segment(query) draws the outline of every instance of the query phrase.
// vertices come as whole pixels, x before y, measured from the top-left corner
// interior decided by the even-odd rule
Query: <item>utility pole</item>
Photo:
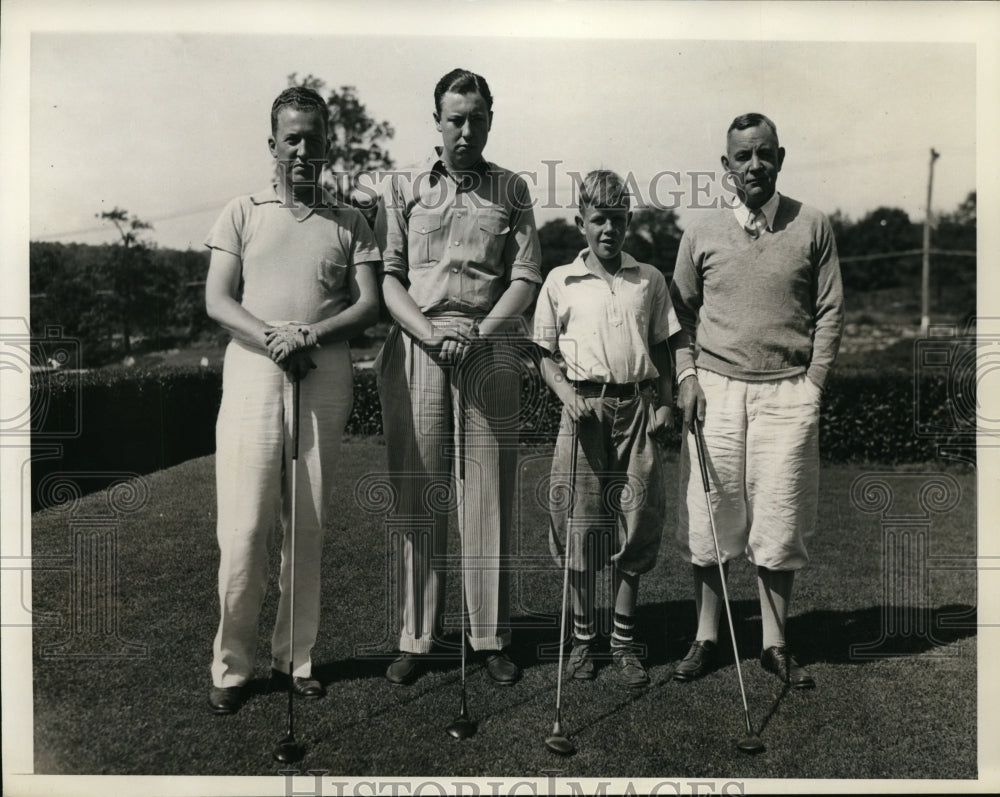
[[[929,305],[930,301],[929,296],[930,261],[931,204],[934,164],[940,154],[931,147],[930,154],[929,173],[923,235],[923,256],[921,289],[922,297],[921,336],[926,337],[929,329],[930,319]]]

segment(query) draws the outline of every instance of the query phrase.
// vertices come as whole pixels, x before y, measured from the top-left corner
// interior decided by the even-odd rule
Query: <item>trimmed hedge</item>
[[[48,505],[36,488],[52,473],[74,473],[83,493],[103,488],[121,473],[143,474],[215,452],[214,428],[221,397],[221,370],[196,368],[148,371],[121,368],[68,374],[41,373],[32,376],[33,507]],[[917,380],[905,369],[834,371],[824,396],[820,433],[821,453],[828,462],[924,463],[940,456],[939,445],[965,445],[974,457],[974,420],[967,417],[975,406],[974,383],[959,386],[940,373],[922,374]],[[521,432],[524,443],[552,443],[558,428],[560,407],[546,387],[525,374],[522,390]],[[355,369],[355,403],[347,428],[349,435],[380,435],[383,427],[374,371]],[[681,421],[679,417],[668,445],[679,446]],[[61,457],[44,456],[47,446],[62,445]]]

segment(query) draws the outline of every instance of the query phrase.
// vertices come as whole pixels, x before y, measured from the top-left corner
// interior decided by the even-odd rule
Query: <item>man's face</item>
[[[590,251],[599,259],[603,261],[614,260],[621,251],[631,217],[630,211],[626,208],[593,208],[585,205],[582,215],[576,216],[576,224],[585,237]]]
[[[769,200],[775,192],[777,176],[780,171],[785,153],[783,148],[779,147],[777,137],[766,124],[760,124],[755,127],[730,131],[727,137],[727,153],[722,158],[722,164],[734,177],[736,190],[742,202],[750,209],[758,209]]]
[[[279,162],[279,169],[284,169],[283,177],[286,185],[313,185],[319,181],[322,166],[326,159],[327,149],[327,141],[325,121],[316,111],[295,109],[290,107],[283,107],[278,114],[276,131],[269,139],[269,148],[273,157]]]
[[[489,110],[486,102],[478,92],[463,94],[448,92],[441,98],[441,111],[434,114],[437,130],[442,134],[443,148],[443,159],[450,168],[461,170],[469,169],[480,160],[487,141],[492,121],[492,114]]]

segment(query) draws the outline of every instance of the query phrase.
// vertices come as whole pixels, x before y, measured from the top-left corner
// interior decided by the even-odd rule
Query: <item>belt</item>
[[[640,382],[618,383],[603,383],[588,381],[572,381],[577,394],[585,398],[595,398],[599,397],[620,399],[638,396],[643,390],[653,387],[655,380],[650,379]]]

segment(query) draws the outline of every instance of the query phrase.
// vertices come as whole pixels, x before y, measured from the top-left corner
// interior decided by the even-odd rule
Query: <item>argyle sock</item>
[[[758,586],[762,623],[762,649],[765,650],[773,646],[785,647],[785,631],[795,571],[777,571],[758,567]]]

